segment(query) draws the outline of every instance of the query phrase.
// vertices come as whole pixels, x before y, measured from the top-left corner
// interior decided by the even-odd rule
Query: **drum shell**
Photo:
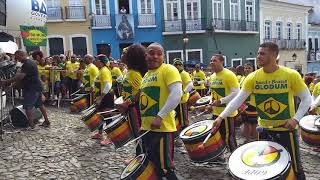
[[[134,138],[134,136],[131,130],[129,122],[125,116],[122,116],[120,120],[111,126],[108,125],[105,131],[107,134],[108,138],[112,141],[116,148],[120,148],[121,147],[132,139]],[[117,120],[116,118],[115,122]]]
[[[308,130],[302,127],[301,128],[301,137],[304,142],[310,145],[315,146],[320,146],[320,131],[318,132]]]
[[[157,175],[156,169],[154,164],[145,157],[147,156],[144,156],[143,162],[129,175],[126,177],[122,177],[122,174],[121,176],[121,180],[154,180],[158,178]]]
[[[77,97],[72,100],[70,109],[72,113],[73,112],[79,112],[84,110],[88,108],[89,106],[89,101],[87,95],[84,95]]]
[[[102,124],[103,126],[103,117],[101,115],[97,114],[97,110],[96,109],[92,110],[89,114],[84,115],[82,118],[82,120],[86,126],[91,130],[89,131],[94,131],[100,127]]]
[[[201,97],[199,93],[195,90],[191,92],[190,93],[188,101],[188,106],[191,106],[195,104]]]
[[[205,139],[210,132],[211,131],[209,131],[199,136],[192,138],[187,139],[185,138],[181,138],[185,146],[189,156],[192,161],[197,162],[204,162],[208,161],[217,157],[222,153],[223,153],[226,147],[224,142],[219,131],[217,131],[211,135],[207,142],[203,145],[205,147],[203,148],[199,148],[202,144]]]

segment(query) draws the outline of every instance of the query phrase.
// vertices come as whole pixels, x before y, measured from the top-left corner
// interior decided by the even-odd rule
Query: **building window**
[[[271,39],[272,37],[272,30],[271,32],[272,28],[272,22],[270,21],[265,21],[264,29],[265,33],[265,39]]]
[[[109,14],[109,9],[108,4],[109,6],[109,1],[107,0],[95,0],[95,14],[98,15],[105,15]]]
[[[257,69],[256,64],[256,58],[246,58],[246,63],[250,63],[255,69]]]
[[[180,6],[180,1],[178,0],[165,0],[165,17],[166,15],[165,19],[170,21],[175,20],[177,20],[181,18],[181,16],[180,11],[181,13]]]
[[[288,40],[292,39],[292,23],[287,23],[287,38]]]
[[[153,0],[140,0],[140,14],[152,14],[153,12]]]
[[[223,6],[224,8],[223,2],[224,4],[224,0],[213,0],[213,18],[216,19],[223,19],[224,15],[223,14],[224,10],[223,12],[224,9]]]
[[[173,64],[174,57],[175,58],[179,58],[183,59],[183,51],[181,50],[170,50],[166,52],[167,62],[169,64]]]
[[[199,0],[186,0],[185,6],[186,14],[186,19],[199,19],[200,13],[200,9],[201,5]]]
[[[230,17],[231,15],[230,19],[232,20],[236,20],[236,21],[240,19],[240,1],[238,0],[230,0]]]
[[[242,65],[242,59],[240,58],[236,59],[231,59],[231,67],[236,67],[240,65]]]
[[[60,5],[60,0],[47,0],[46,3],[47,7],[59,7]]]
[[[87,54],[87,38],[85,37],[72,37],[72,46],[73,54],[78,55],[80,55],[82,57]]]
[[[83,4],[82,0],[69,0],[69,5],[72,6],[83,6]]]
[[[6,26],[6,13],[7,15],[6,10],[6,0],[0,0],[0,26]]]
[[[63,38],[55,37],[51,37],[53,38],[48,38],[49,48],[49,52],[50,56],[64,54],[64,42]]]
[[[297,24],[296,26],[296,30],[297,40],[301,40],[302,38],[302,25],[301,24]]]
[[[108,58],[110,55],[111,49],[111,45],[109,44],[96,44],[97,52],[97,54],[103,54],[107,56]]]
[[[130,3],[129,1],[131,0],[118,0],[118,8],[119,12],[117,13],[122,14],[130,14],[131,12],[130,7]]]
[[[283,39],[282,38],[282,22],[276,22],[276,38],[279,40]]]
[[[248,22],[255,21],[254,6],[254,0],[246,0],[245,4],[246,14],[246,21]]]
[[[186,54],[187,58],[186,56],[186,61],[189,61],[197,63],[195,64],[202,63],[203,63],[202,54],[202,49],[192,49],[190,50],[190,49],[185,51],[187,52]]]

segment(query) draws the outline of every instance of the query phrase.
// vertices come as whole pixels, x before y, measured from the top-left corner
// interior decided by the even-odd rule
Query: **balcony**
[[[62,21],[63,17],[62,19],[62,8],[60,7],[49,7],[47,8],[48,22],[51,22]]]
[[[213,30],[214,28],[215,32],[229,31],[246,32],[257,32],[258,30],[258,25],[256,21],[235,20],[226,19],[213,19],[212,22]]]
[[[67,21],[86,21],[86,16],[85,7],[83,6],[67,6],[65,7],[66,17]]]
[[[313,50],[308,51],[308,57],[307,55],[308,62],[320,61],[320,50],[317,50],[316,52],[312,49]]]
[[[273,38],[275,39],[264,39],[264,42],[272,42],[277,44],[280,50],[281,49],[305,49],[305,40],[291,39],[279,39]]]
[[[92,18],[91,24],[93,29],[106,29],[111,28],[111,19],[110,15],[93,15]]]
[[[156,25],[155,14],[138,14],[138,27],[142,28],[147,27],[156,27]]]
[[[189,31],[200,32],[205,32],[206,28],[207,29],[205,25],[207,23],[203,23],[205,19],[182,19],[178,20],[168,20],[164,21],[164,27],[163,31],[168,33],[177,32]]]

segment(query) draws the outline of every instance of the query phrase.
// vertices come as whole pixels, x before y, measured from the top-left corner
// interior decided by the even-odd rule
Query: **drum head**
[[[233,176],[242,179],[254,180],[259,179],[271,179],[280,175],[282,175],[287,168],[290,164],[290,156],[284,147],[277,143],[268,141],[255,141],[257,142],[252,142],[244,145],[236,149],[231,155],[228,162],[229,170]]]
[[[299,124],[301,128],[310,132],[310,131],[313,132],[320,132],[320,128],[319,128],[316,126],[315,125],[316,118],[320,117],[316,115],[309,115],[304,117],[300,120]]]
[[[212,129],[213,121],[211,120],[205,120],[203,121],[197,122],[189,126],[183,130],[180,134],[180,138],[183,139],[191,139],[196,138],[205,134]]]
[[[141,154],[138,156],[130,162],[130,163],[124,170],[121,175],[121,179],[124,179],[136,172],[138,169],[144,162],[146,158],[145,154]]]
[[[116,105],[121,104],[124,102],[123,97],[121,96],[114,101],[114,102]]]
[[[209,104],[212,98],[211,96],[206,96],[204,97],[203,97],[196,101],[196,104],[199,105],[205,104]]]
[[[120,114],[116,115],[109,118],[113,119],[113,121],[107,125],[106,129],[109,129],[113,127],[123,120],[123,118],[124,120],[126,116],[122,115],[118,115]]]

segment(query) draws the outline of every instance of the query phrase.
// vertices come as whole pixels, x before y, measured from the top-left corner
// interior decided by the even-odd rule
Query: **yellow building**
[[[260,38],[261,42],[273,42],[277,43],[280,49],[280,57],[279,64],[293,69],[300,70],[305,73],[307,72],[307,60],[306,41],[308,30],[308,11],[313,7],[300,4],[289,3],[281,0],[261,0],[260,17]]]
[[[89,4],[89,0],[46,0],[47,8],[48,19],[47,23],[48,29],[48,43],[45,49],[46,54],[51,56],[53,55],[66,54],[70,49],[70,53],[83,56],[88,53],[92,53],[92,42],[90,26],[89,11],[90,11]]]

